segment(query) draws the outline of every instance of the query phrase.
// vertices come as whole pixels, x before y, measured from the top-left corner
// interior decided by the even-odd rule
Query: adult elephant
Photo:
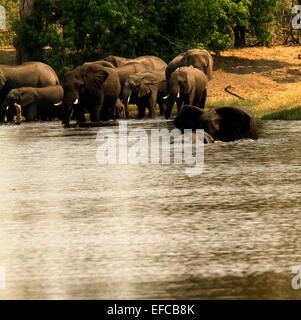
[[[154,56],[141,56],[136,58],[130,59],[112,55],[107,57],[106,57],[102,60],[109,62],[115,66],[116,67],[120,67],[128,63],[133,62],[137,62],[141,64],[149,71],[160,71],[164,69],[165,70],[167,66],[167,65],[161,58]]]
[[[111,63],[107,61],[103,60],[97,60],[99,61],[89,62],[84,63],[84,65],[89,64],[96,64],[104,67],[111,68],[115,68],[115,66]]]
[[[165,73],[164,71],[158,71],[156,72],[144,72],[138,73],[131,75],[126,79],[123,90],[122,95],[122,101],[125,107],[125,113],[127,118],[129,118],[128,105],[130,103],[138,105],[138,118],[140,119],[145,116],[146,107],[149,111],[149,117],[152,118],[156,115],[156,105],[159,101],[160,113],[162,116],[164,113],[163,100],[159,98],[164,96],[166,92]]]
[[[95,64],[85,64],[65,73],[62,78],[62,85],[64,90],[63,107],[63,124],[69,125],[70,119],[73,112],[77,123],[85,122],[85,109],[89,112],[91,121],[108,120],[116,117],[116,106],[117,100],[120,94],[120,85],[118,75],[113,68],[108,68]]]
[[[56,118],[61,118],[62,114],[62,109],[61,105],[64,94],[63,88],[60,86],[52,86],[48,87],[42,88],[25,87],[13,89],[9,92],[3,104],[4,107],[9,110],[11,108],[16,111],[16,114],[23,115],[27,121],[40,120],[44,121],[49,120]]]
[[[202,129],[211,136],[214,140],[218,140],[226,142],[242,139],[250,138],[251,139],[258,139],[256,120],[253,113],[237,104],[234,103],[228,106],[219,108],[212,108],[206,112],[203,110],[194,106],[186,105],[174,120],[174,125],[184,133],[184,129],[191,129],[194,131],[197,129]]]
[[[177,101],[178,109],[178,114],[182,104],[194,105],[198,107],[203,109],[205,105],[207,94],[207,85],[208,81],[206,76],[203,71],[195,68],[192,66],[187,67],[181,67],[177,69],[172,73],[167,81],[168,95],[167,109],[166,110],[165,116],[167,119],[170,117],[175,101]]]
[[[114,70],[118,73],[122,90],[123,90],[124,85],[126,80],[129,76],[137,73],[146,72],[161,72],[165,70],[167,65],[162,59],[155,56],[143,56],[135,59],[131,59],[130,61],[125,63],[121,66],[115,68]]]
[[[106,57],[103,60],[108,62],[112,64],[115,67],[119,67],[131,61],[132,60],[127,58],[111,55]]]
[[[34,87],[39,88],[57,85],[59,84],[59,80],[54,70],[49,66],[43,63],[39,62],[27,62],[19,66],[0,65],[0,122],[4,121],[6,110],[6,106],[2,105],[5,99],[10,90],[17,88],[26,87]]]
[[[190,49],[192,50],[189,50],[184,53],[182,53],[173,59],[168,65],[166,69],[166,79],[168,80],[170,76],[177,68],[185,66],[190,66],[190,65],[204,72],[204,73],[207,77],[209,82],[212,79],[213,75],[213,59],[209,52],[206,50],[194,49]]]

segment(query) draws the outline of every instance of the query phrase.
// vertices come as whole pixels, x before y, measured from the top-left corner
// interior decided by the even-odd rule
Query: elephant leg
[[[140,104],[136,106],[138,106],[138,119],[143,119],[145,117],[145,113],[146,107],[144,105]]]
[[[27,121],[32,121],[36,120],[38,116],[38,112],[37,107],[35,103],[34,103],[30,105],[25,109],[24,115]]]
[[[79,123],[85,122],[85,115],[84,110],[81,106],[77,105],[78,106],[74,108],[74,114],[72,117],[72,113],[71,116],[72,119],[74,115],[74,117],[78,124]]]
[[[91,122],[99,121],[100,113],[100,109],[99,107],[95,107],[94,109],[93,107],[90,113],[90,118]]]
[[[184,103],[183,99],[178,99],[177,102],[177,109],[179,114],[182,109],[184,105]]]
[[[160,116],[164,116],[166,108],[166,104],[165,103],[160,101],[159,103],[160,115]]]
[[[201,101],[199,107],[202,109],[206,108],[205,107],[206,100],[207,96],[207,88],[206,88],[203,93],[203,95],[201,99]]]
[[[153,91],[155,92],[152,92],[149,98],[148,105],[149,113],[149,117],[152,118],[156,117],[156,105],[157,95],[157,91]]]
[[[170,118],[172,111],[173,105],[174,107],[175,100],[173,98],[169,98],[169,100],[168,100],[165,114],[165,118],[168,119]]]

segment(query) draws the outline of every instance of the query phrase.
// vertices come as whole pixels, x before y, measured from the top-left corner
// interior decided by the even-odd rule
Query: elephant
[[[19,88],[24,87],[34,87],[39,88],[51,86],[59,85],[59,80],[54,70],[49,66],[43,63],[39,62],[27,62],[19,66],[0,65],[0,122],[3,122],[5,117],[6,111],[6,107],[3,103],[7,95],[11,89]]]
[[[98,60],[100,61],[88,62],[84,63],[84,65],[89,64],[95,64],[100,65],[104,67],[111,68],[115,68],[115,66],[110,62],[103,60]]]
[[[62,77],[62,85],[64,90],[63,107],[63,124],[67,126],[69,125],[71,116],[73,112],[77,123],[85,122],[85,108],[89,113],[91,122],[102,120],[105,121],[116,117],[116,105],[121,89],[118,75],[114,68],[106,68],[100,65],[94,64],[85,64],[64,73]]]
[[[118,73],[122,91],[124,86],[124,85],[127,78],[131,75],[142,72],[152,72],[161,71],[165,70],[165,69],[167,65],[163,60],[155,56],[142,56],[135,59],[131,59],[130,61],[125,63],[121,66],[115,68],[114,70]]]
[[[195,105],[195,106],[203,109],[205,105],[207,94],[207,86],[208,80],[204,72],[191,66],[187,67],[181,67],[175,70],[171,75],[167,82],[168,94],[168,98],[166,111],[165,116],[167,120],[170,117],[172,110],[175,101],[177,101],[178,109],[179,114],[182,104]]]
[[[25,117],[27,121],[31,121],[39,119],[44,121],[49,120],[56,118],[61,118],[62,114],[62,109],[61,105],[64,94],[63,88],[60,86],[52,86],[48,87],[42,88],[25,87],[13,89],[9,92],[3,104],[7,109],[16,109],[16,113],[18,118],[20,117],[19,113]],[[16,121],[20,123],[20,120]]]
[[[148,107],[150,119],[156,115],[156,103],[159,102],[160,114],[163,115],[164,111],[163,99],[159,100],[166,94],[165,71],[158,71],[156,72],[144,72],[138,73],[131,75],[126,79],[123,90],[122,95],[122,101],[125,107],[126,118],[129,118],[128,107],[129,102],[138,106],[138,118],[140,119],[144,117],[146,108]]]
[[[125,108],[125,107],[121,100],[118,98],[115,106],[116,110],[116,117],[117,119],[120,118],[121,115]]]
[[[131,61],[131,59],[121,57],[117,56],[115,56],[111,55],[106,57],[102,60],[105,61],[106,61],[110,63],[115,67],[119,67]]]
[[[184,53],[182,53],[173,59],[168,65],[166,69],[166,78],[168,82],[168,80],[170,76],[177,68],[191,65],[196,68],[204,72],[204,73],[207,77],[209,82],[212,79],[213,75],[213,59],[209,52],[206,50],[194,49],[190,49],[192,50],[189,50]]]
[[[111,56],[106,57],[102,60],[110,62],[112,64],[116,67],[120,67],[128,63],[133,62],[137,62],[144,65],[144,66],[148,71],[157,70],[161,70],[166,69],[167,65],[161,58],[154,56],[142,56],[132,59],[125,58],[111,55]]]
[[[248,139],[246,138],[257,140],[258,138],[256,119],[252,112],[242,107],[235,103],[219,108],[211,108],[208,112],[194,106],[186,105],[184,107],[174,120],[174,125],[184,133],[184,129],[191,129],[194,131],[197,129],[202,129],[215,140],[226,142],[242,139]]]

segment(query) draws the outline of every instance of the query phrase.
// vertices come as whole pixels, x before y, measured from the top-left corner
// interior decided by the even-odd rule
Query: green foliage
[[[15,29],[18,36],[19,42],[26,52],[30,52],[33,60],[46,60],[58,70],[64,65],[76,65],[85,61],[99,59],[111,54],[130,58],[142,55],[156,55],[168,61],[179,53],[192,48],[205,48],[218,53],[229,47],[233,38],[233,31],[238,26],[246,30],[246,36],[255,38],[258,43],[268,45],[271,35],[268,26],[273,23],[275,3],[280,0],[133,0],[35,0],[35,10],[31,17],[15,24]]]
[[[0,5],[4,6],[6,10],[6,24],[7,30],[4,31],[0,30],[0,46],[7,46],[11,45],[15,34],[13,28],[14,23],[18,18],[19,9],[19,5],[18,0],[0,0]]]

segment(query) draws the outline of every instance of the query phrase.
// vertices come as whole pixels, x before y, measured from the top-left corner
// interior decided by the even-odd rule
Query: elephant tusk
[[[164,95],[163,100],[165,100],[169,98],[169,95],[165,96]]]
[[[16,123],[20,124],[22,119],[22,106],[16,103],[14,105],[16,109]]]
[[[73,103],[73,104],[77,105],[79,102],[79,100],[77,98]]]
[[[60,106],[64,103],[61,101],[59,102],[53,105],[56,106]]]
[[[6,111],[9,110],[10,106],[7,106],[6,109]]]
[[[177,93],[177,98],[180,98],[180,92]]]
[[[130,101],[130,99],[131,97],[129,95],[127,102],[128,105]]]

